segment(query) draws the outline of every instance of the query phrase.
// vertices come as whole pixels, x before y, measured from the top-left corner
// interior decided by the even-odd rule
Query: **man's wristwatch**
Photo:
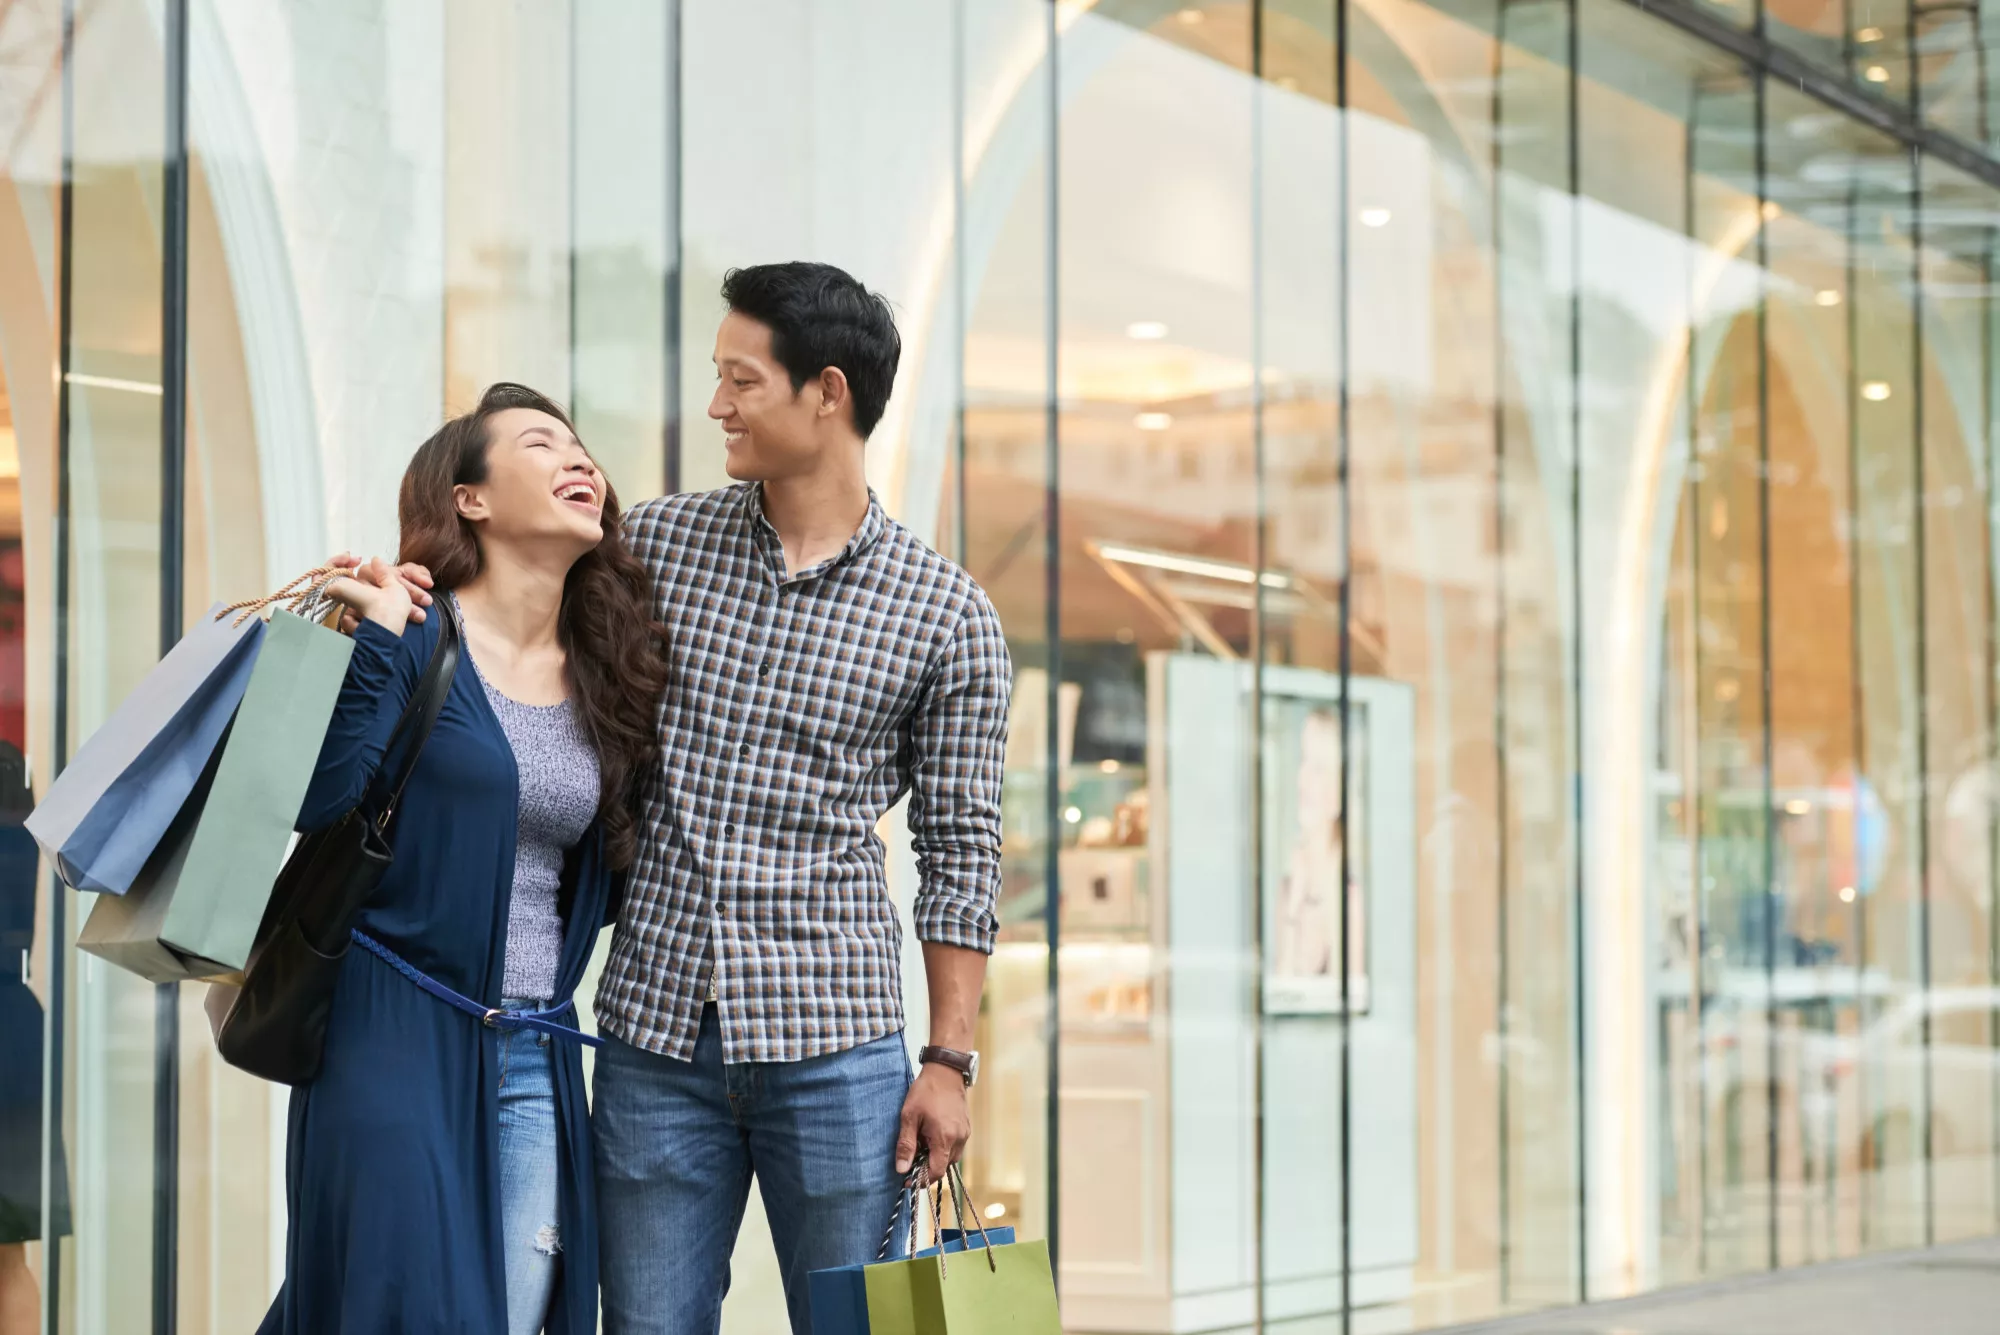
[[[964,1052],[936,1046],[925,1046],[918,1052],[918,1060],[921,1065],[936,1064],[958,1071],[963,1078],[965,1084],[969,1089],[976,1082],[979,1066],[979,1056],[977,1052]]]

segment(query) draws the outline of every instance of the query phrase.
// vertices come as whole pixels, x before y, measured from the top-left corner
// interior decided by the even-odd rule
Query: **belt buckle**
[[[482,1019],[482,1023],[490,1028],[498,1029],[500,1027],[495,1023],[496,1018],[505,1016],[508,1012],[500,1008],[489,1008]]]

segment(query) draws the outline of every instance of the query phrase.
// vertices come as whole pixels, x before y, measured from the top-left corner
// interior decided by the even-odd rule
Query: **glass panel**
[[[87,0],[76,8],[74,61],[75,157],[69,441],[71,607],[69,737],[84,742],[156,661],[159,626],[161,482],[161,234],[164,68],[155,24],[142,0]],[[153,1314],[155,988],[95,957],[71,953],[66,1011],[65,1141],[74,1153],[74,1269],[66,1267],[62,1309],[78,1329],[147,1329]],[[93,896],[70,894],[66,917],[72,934],[88,914]]]
[[[1504,7],[1491,123],[1498,142],[1494,218],[1498,295],[1497,408],[1491,429],[1499,493],[1494,500],[1499,776],[1498,1019],[1501,1299],[1510,1308],[1575,1303],[1583,1295],[1582,1130],[1576,919],[1580,872],[1576,799],[1581,762],[1576,509],[1581,474],[1577,435],[1575,293],[1579,253],[1571,180],[1569,80],[1570,7],[1532,1]],[[1430,560],[1427,543],[1411,541],[1397,558],[1404,563]],[[1354,513],[1367,513],[1364,476],[1357,470]],[[1444,662],[1456,661],[1456,650],[1441,645]],[[1437,690],[1411,672],[1420,692]],[[1394,466],[1385,440],[1382,467]],[[1357,417],[1356,449],[1364,447]]]
[[[1342,217],[1348,170],[1389,150],[1422,152],[1421,137],[1405,124],[1385,124],[1389,101],[1372,85],[1369,115],[1340,113],[1335,4],[1297,0],[1263,7],[1261,74],[1252,109],[1253,408],[1261,555],[1250,630],[1261,708],[1251,886],[1263,918],[1263,1304],[1272,1329],[1315,1329],[1342,1302],[1402,1308],[1413,1299],[1422,1239],[1416,1207],[1431,1149],[1450,1129],[1422,1123],[1419,1026],[1451,1024],[1424,1004],[1414,926],[1420,910],[1409,772],[1414,753],[1409,693],[1385,678],[1380,660],[1360,655],[1344,665],[1340,598],[1348,567],[1342,501],[1343,284],[1364,265],[1376,282],[1422,288],[1425,186],[1347,197],[1371,219],[1393,215],[1394,238]],[[1423,342],[1417,328],[1377,327],[1385,343],[1408,353]],[[1181,847],[1192,843],[1191,811],[1181,809],[1173,836]],[[1393,794],[1369,785],[1393,774]],[[1189,763],[1170,755],[1170,778]]]
[[[1852,0],[1843,7],[1848,22],[1845,70],[1872,93],[1887,100],[1907,105],[1911,98],[1909,8],[1906,0]],[[1842,62],[1831,58],[1827,43],[1807,41],[1798,43],[1831,67],[1842,68]],[[1828,18],[1821,16],[1803,27],[1806,32],[1818,34],[1828,30]],[[1775,34],[1783,41],[1791,24],[1786,24]],[[1829,30],[1838,34],[1837,22]]]
[[[973,1108],[975,1130],[966,1173],[976,1199],[1030,1237],[1047,1232],[1050,1219],[1047,1115],[1049,1097],[1047,896],[1050,741],[1048,491],[1053,482],[1049,431],[1051,310],[1049,11],[1040,0],[977,0],[959,7],[963,200],[957,239],[964,337],[960,353],[963,445],[959,462],[964,495],[960,560],[991,596],[1006,631],[1016,671],[1004,790],[1001,938],[990,967],[979,1033],[983,1064]],[[1142,852],[1147,838],[1144,803],[1129,802],[1120,846]],[[1125,1000],[1133,1027],[1146,1032],[1152,994],[1144,988]],[[1127,882],[1127,912],[1146,923],[1149,882]]]
[[[572,6],[573,108],[571,182],[572,415],[579,431],[625,504],[657,495],[665,485],[670,371],[678,348],[671,345],[668,322],[671,267],[677,263],[676,221],[668,216],[679,166],[674,158],[670,100],[678,54],[672,47],[677,6],[657,0],[592,0]]]
[[[38,1330],[44,1294],[60,1303],[60,1287],[49,1283],[69,1254],[71,1159],[64,1138],[44,1136],[45,1115],[53,1110],[45,1082],[51,1003],[71,926],[55,919],[72,905],[50,898],[33,843],[20,823],[53,772],[53,537],[57,387],[50,370],[56,363],[61,147],[61,7],[57,0],[38,0],[0,12],[0,123],[11,128],[0,158],[0,1013],[6,1017],[0,1044],[0,1330]]]
[[[1198,1293],[1216,1325],[1251,1321],[1262,1279],[1264,1317],[1271,1322],[1338,1311],[1338,1142],[1328,1135],[1338,1030],[1321,1015],[1267,1028],[1262,1106],[1255,1081],[1259,1034],[1245,967],[1255,930],[1252,671],[1257,510],[1254,309],[1256,99],[1246,5],[1190,5],[1143,29],[1089,12],[1064,31],[1060,49],[1061,650],[1056,778],[1061,787],[1061,1229],[1065,1319],[1078,1330],[1128,1327],[1138,1296],[1173,1304]],[[1263,1160],[1278,1174],[1259,1190],[1259,1117]]]
[[[1796,91],[1774,85],[1766,90],[1767,195],[1773,207],[1764,238],[1767,266],[1772,784],[1772,908],[1775,915],[1773,1070],[1778,1163],[1777,1261],[1786,1265],[1850,1254],[1859,1246],[1859,1202],[1852,1149],[1858,1124],[1842,1097],[1839,1061],[1828,1057],[1853,1041],[1860,1017],[1853,984],[1859,957],[1855,927],[1857,826],[1854,805],[1856,751],[1855,595],[1850,519],[1853,503],[1850,321],[1854,279],[1850,238],[1852,173],[1834,167],[1881,155],[1887,146],[1830,117]]]
[[[1743,942],[1727,988],[1709,912],[1726,873],[1739,900],[1761,875],[1757,643],[1757,460],[1755,282],[1743,259],[1756,231],[1751,86],[1735,63],[1619,4],[1584,6],[1581,189],[1584,448],[1581,546],[1589,652],[1583,670],[1593,699],[1584,799],[1593,911],[1589,936],[1592,1296],[1697,1279],[1710,1262],[1711,1128],[1744,1100],[1742,1077],[1712,1090],[1703,1040],[1709,1026],[1735,1051],[1745,987],[1763,1002],[1761,941]],[[1763,1102],[1753,1097],[1740,1115],[1760,1125]]]
[[[1996,1218],[1995,1133],[2000,1124],[2000,1052],[1994,979],[1993,848],[1992,538],[1984,498],[1991,460],[1993,345],[1987,302],[1996,216],[2000,216],[2000,192],[1932,160],[1924,161],[1920,204],[1923,377],[1922,485],[1928,894],[1929,913],[1931,1237],[1943,1241],[1990,1234]]]
[[[1879,142],[1853,160],[1852,308],[1854,450],[1859,719],[1857,809],[1858,990],[1863,1012],[1853,1091],[1860,1127],[1857,1155],[1864,1183],[1861,1244],[1868,1249],[1921,1245],[1926,1233],[1925,1165],[1922,1150],[1929,1105],[1924,1087],[1922,741],[1917,462],[1910,235],[1912,187],[1907,155]]]
[[[1918,87],[1917,96],[1926,120],[1972,143],[1986,146],[1993,144],[1992,101],[1995,92],[1991,48],[1997,36],[1993,24],[2000,15],[1990,0],[1914,0]]]
[[[1763,1268],[1768,1262],[1773,1204],[1767,1008],[1770,997],[1767,786],[1766,599],[1763,556],[1764,358],[1762,346],[1757,95],[1747,78],[1726,76],[1701,84],[1690,127],[1690,232],[1716,253],[1714,276],[1691,310],[1692,457],[1686,502],[1692,526],[1690,561],[1696,654],[1693,669],[1695,855],[1702,955],[1700,1041],[1706,1196],[1701,1273],[1712,1276]]]

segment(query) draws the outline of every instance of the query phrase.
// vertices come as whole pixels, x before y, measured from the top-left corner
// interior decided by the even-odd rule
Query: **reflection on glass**
[[[1995,1133],[2000,1124],[2000,1048],[1996,1048],[1995,923],[1991,894],[1994,872],[1993,789],[1992,533],[1980,490],[1991,466],[1993,355],[1988,294],[2000,192],[1939,163],[1925,163],[1922,170],[1920,275],[1923,421],[1921,457],[1926,834],[1927,982],[1933,993],[1929,1039],[1931,1237],[1943,1241],[1990,1234],[1996,1217]]]
[[[76,113],[73,242],[79,261],[73,265],[69,440],[71,608],[69,738],[80,743],[156,661],[159,616],[161,240],[158,222],[164,101],[162,57],[147,10],[135,0],[92,0],[78,7],[73,71]],[[68,1086],[62,1091],[65,1139],[74,1152],[76,1235],[64,1266],[62,1304],[85,1328],[144,1329],[153,1319],[154,986],[72,949],[66,966],[72,994],[65,998]],[[68,926],[73,933],[89,910],[89,897],[69,893]]]
[[[1004,787],[1001,940],[991,965],[980,1025],[981,1079],[974,1093],[975,1136],[967,1167],[969,1186],[991,1216],[1034,1237],[1050,1229],[1046,1103],[1049,1096],[1047,903],[1049,848],[1050,707],[1047,491],[1052,482],[1048,415],[1051,300],[1049,278],[1050,104],[1047,7],[1033,0],[980,0],[960,7],[963,208],[958,244],[963,248],[962,449],[957,464],[969,503],[960,520],[963,562],[992,598],[1007,631],[1016,672]],[[1143,863],[1146,826],[1142,784],[1108,792],[1106,812],[1116,817],[1103,870],[1090,880],[1075,930],[1093,929],[1106,937],[1145,936],[1149,921]],[[1108,988],[1079,1000],[1115,1028],[1146,1030],[1152,996],[1140,987]],[[1064,690],[1058,703],[1063,739],[1074,739],[1076,692]]]

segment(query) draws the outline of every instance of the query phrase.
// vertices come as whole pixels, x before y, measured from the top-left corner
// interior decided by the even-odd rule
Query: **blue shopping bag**
[[[218,618],[214,607],[166,655],[80,749],[25,824],[66,884],[78,890],[121,895],[128,891],[168,831],[214,755],[245,692],[266,627],[259,616]]]

